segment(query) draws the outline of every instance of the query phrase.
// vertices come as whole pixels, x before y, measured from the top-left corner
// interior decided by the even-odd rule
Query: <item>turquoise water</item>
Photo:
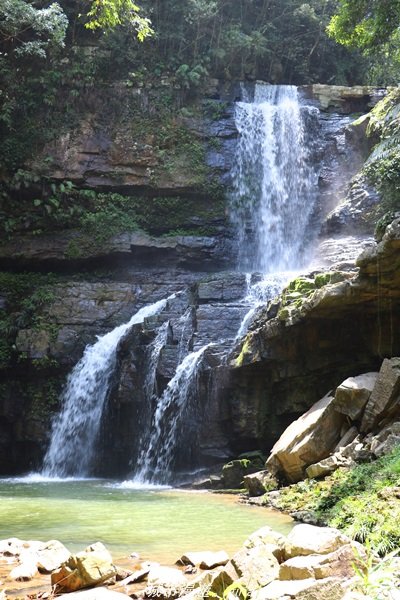
[[[291,518],[263,508],[237,504],[237,497],[217,494],[179,491],[167,489],[138,489],[102,480],[56,481],[4,480],[0,482],[0,539],[11,537],[40,540],[59,539],[72,551],[80,550],[95,541],[102,541],[116,558],[138,552],[143,559],[150,559],[172,564],[182,553],[192,550],[210,550],[225,549],[229,554],[238,549],[249,534],[266,524],[287,535],[292,526]]]

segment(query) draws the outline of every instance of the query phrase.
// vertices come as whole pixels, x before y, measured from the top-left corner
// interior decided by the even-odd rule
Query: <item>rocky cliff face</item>
[[[261,312],[248,334],[232,357],[231,418],[238,441],[238,449],[247,444],[249,439],[256,439],[265,449],[292,420],[306,410],[330,389],[335,387],[348,376],[378,369],[384,357],[397,356],[400,349],[396,333],[399,323],[399,301],[400,219],[395,219],[387,228],[382,240],[363,252],[357,261],[358,272],[327,272],[323,276],[313,273],[294,282],[283,293],[277,304],[272,304]]]
[[[164,95],[117,87],[86,98],[81,120],[35,157],[28,166],[36,177],[12,192],[13,205],[2,202],[12,232],[0,242],[0,265],[7,273],[1,284],[2,331],[6,332],[0,351],[0,473],[12,473],[38,467],[48,438],[50,417],[58,408],[58,395],[69,370],[79,359],[86,344],[128,319],[137,309],[180,291],[181,295],[163,314],[170,326],[156,366],[156,385],[161,392],[173,376],[184,343],[187,352],[210,342],[197,385],[202,417],[193,464],[202,465],[221,460],[240,450],[270,447],[288,423],[346,375],[375,368],[382,357],[395,351],[397,284],[391,282],[397,257],[396,235],[388,230],[383,242],[360,261],[360,275],[343,275],[292,305],[288,295],[263,311],[227,367],[225,357],[248,307],[241,300],[246,294],[246,276],[225,271],[235,266],[235,248],[226,199],[237,134],[233,119],[233,102],[239,95],[239,86],[214,86],[204,103],[182,111],[178,101],[166,117],[160,106]],[[143,412],[144,365],[161,321],[149,320],[132,330],[119,349],[118,368],[103,425],[98,474],[124,474],[132,468],[139,414]],[[331,90],[332,100],[326,101],[328,90],[303,90],[330,111],[340,106],[340,113],[325,113],[311,124],[320,134],[311,151],[320,168],[320,202],[313,221],[320,224],[344,191],[344,184],[360,163],[365,148],[363,138],[349,127],[351,119],[344,113],[372,102],[377,94],[369,88],[354,92]],[[35,272],[54,272],[53,276],[38,283]],[[338,182],[334,174],[341,168],[346,176]],[[357,217],[352,220],[352,227],[358,228]]]

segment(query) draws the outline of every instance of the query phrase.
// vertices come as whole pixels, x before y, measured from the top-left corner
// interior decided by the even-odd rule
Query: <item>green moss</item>
[[[250,338],[247,336],[242,346],[240,353],[235,362],[236,367],[241,367],[245,363],[246,359],[251,353],[251,345]]]
[[[81,249],[75,240],[71,240],[68,244],[67,248],[65,252],[65,256],[70,259],[77,259],[81,257],[82,255],[82,251]]]
[[[313,278],[299,277],[291,281],[283,291],[281,297],[281,305],[278,314],[278,318],[283,321],[289,319],[294,309],[300,309],[305,301],[313,295],[318,290],[327,285],[341,282],[345,279],[345,275],[340,272],[323,272],[315,275]]]
[[[28,400],[29,404],[26,415],[26,419],[42,420],[47,422],[57,410],[59,405],[59,397],[61,386],[60,379],[53,377],[51,377],[45,380],[39,380],[36,384],[28,383],[25,389],[25,394]]]

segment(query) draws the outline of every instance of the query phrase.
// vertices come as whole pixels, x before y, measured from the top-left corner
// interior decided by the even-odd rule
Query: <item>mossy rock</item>
[[[222,479],[225,488],[232,489],[238,489],[243,487],[243,480],[244,476],[257,471],[262,468],[264,463],[260,461],[260,457],[258,455],[255,460],[251,460],[248,458],[241,458],[231,461],[223,466],[222,471]]]

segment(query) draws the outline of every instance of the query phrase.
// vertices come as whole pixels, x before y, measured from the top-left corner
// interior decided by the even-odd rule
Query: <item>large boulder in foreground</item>
[[[51,578],[51,583],[55,588],[57,592],[74,592],[84,588],[95,586],[115,578],[116,570],[113,564],[111,555],[101,542],[97,542],[76,555],[72,555],[60,568],[52,573]]]
[[[295,526],[287,537],[287,542],[285,546],[285,558],[288,559],[295,557],[313,555],[317,554],[322,555],[328,554],[337,550],[341,547],[350,543],[351,539],[335,528],[327,527],[320,527],[307,524],[300,524]]]
[[[317,463],[328,456],[334,449],[340,438],[341,429],[345,421],[345,416],[335,410],[335,399],[328,395],[316,403],[303,415],[288,427],[274,446],[265,466],[275,475],[283,475],[289,482],[297,482],[304,478],[305,470],[309,465]]]

